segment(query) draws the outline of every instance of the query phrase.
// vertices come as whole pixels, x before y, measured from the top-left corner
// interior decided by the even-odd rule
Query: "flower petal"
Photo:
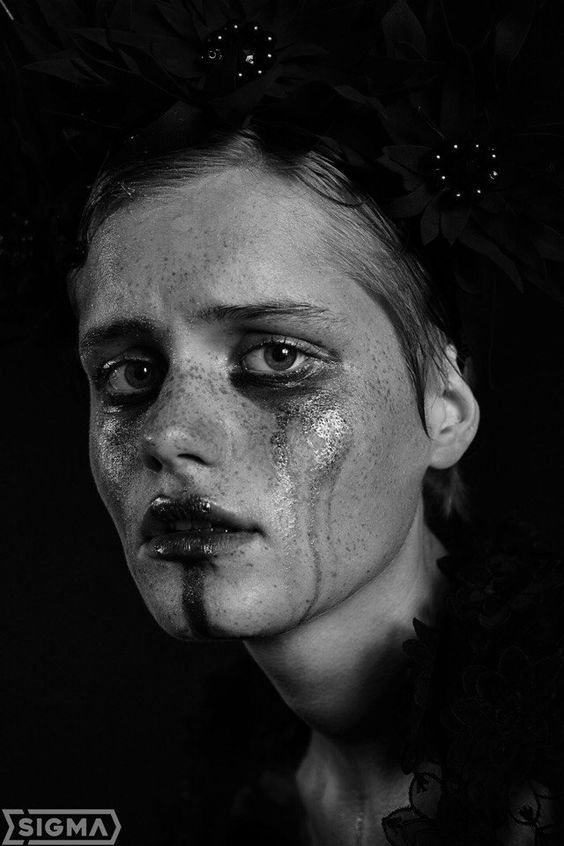
[[[431,152],[430,148],[426,146],[404,144],[406,145],[399,145],[387,146],[383,148],[384,157],[392,161],[400,164],[413,172],[419,172],[425,156]]]
[[[425,183],[423,184],[406,196],[397,198],[391,201],[386,207],[388,212],[392,217],[401,218],[406,218],[413,217],[423,212],[428,203],[432,200],[434,196],[429,190]]]
[[[441,211],[441,230],[443,235],[448,242],[452,244],[459,239],[468,222],[471,208],[469,204],[465,204],[460,206],[455,206],[449,209]]]
[[[460,242],[476,252],[481,254],[487,257],[503,271],[513,282],[520,291],[523,291],[523,281],[516,264],[507,256],[502,251],[498,246],[481,233],[479,229],[471,224],[471,220],[459,237]]]
[[[426,245],[435,239],[440,233],[440,224],[441,220],[439,204],[439,197],[437,196],[429,202],[422,215],[420,225],[420,232],[423,245]]]

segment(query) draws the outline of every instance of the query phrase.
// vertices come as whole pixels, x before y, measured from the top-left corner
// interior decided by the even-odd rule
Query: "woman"
[[[317,132],[304,127],[302,98],[322,76],[315,61],[307,63],[304,86],[277,93],[289,111],[276,117],[272,94],[250,95],[244,129],[204,123],[193,102],[170,109],[107,159],[87,199],[80,233],[86,256],[69,277],[69,292],[79,323],[79,353],[91,387],[90,461],[97,488],[117,528],[130,571],[152,615],[164,630],[181,640],[240,639],[289,707],[312,731],[295,775],[294,808],[301,808],[301,838],[315,846],[429,842],[527,843],[549,831],[551,787],[535,780],[541,769],[517,770],[483,795],[476,793],[477,764],[452,760],[448,726],[434,724],[451,681],[446,649],[438,694],[430,684],[418,700],[420,723],[434,723],[417,746],[417,721],[405,724],[406,668],[403,645],[415,629],[424,643],[428,626],[448,632],[444,608],[453,584],[436,562],[453,550],[431,525],[433,514],[455,515],[463,500],[456,466],[476,436],[480,410],[463,373],[456,310],[443,286],[436,255],[427,262],[383,212],[378,174],[343,155],[349,129],[374,120],[378,110],[364,86],[351,95],[341,71],[330,84],[349,109],[341,115],[335,101],[322,114]],[[435,214],[451,244],[455,225],[466,248],[480,250],[467,216],[461,223],[459,201],[481,203],[486,179],[496,183],[496,147],[475,141],[475,167],[450,160],[442,148],[432,178],[450,184],[406,183],[409,201],[424,186],[423,218],[432,229]],[[210,67],[208,102],[222,101],[216,89],[227,67],[221,39],[232,38],[233,111],[241,110],[242,83],[254,84],[272,68],[268,29],[259,29],[265,43],[240,41],[237,26],[260,28],[251,15],[206,31],[202,61]],[[545,803],[532,822],[514,811],[525,806],[533,783]],[[406,762],[406,733],[417,747],[411,767]],[[403,173],[400,156],[389,145],[384,152]],[[490,249],[493,264],[510,261]],[[431,788],[437,784],[444,792],[440,803]],[[410,173],[424,166],[412,157]],[[429,805],[414,798],[415,787]]]
[[[426,432],[401,344],[379,299],[378,277],[409,272],[374,234],[356,210],[327,212],[329,201],[268,171],[247,139],[221,153],[225,161],[193,168],[206,176],[152,178],[144,184],[131,173],[120,206],[91,230],[88,260],[71,283],[80,319],[80,347],[91,385],[91,462],[97,485],[118,529],[132,573],[154,618],[172,635],[186,639],[240,637],[289,704],[314,730],[314,741],[300,775],[321,842],[355,843],[355,820],[366,813],[367,835],[375,838],[382,812],[402,803],[407,784],[388,736],[390,687],[414,616],[431,623],[442,585],[435,561],[445,551],[424,522],[423,481],[427,468],[451,468],[470,444],[478,424],[477,403],[457,368],[455,351],[433,325],[417,328],[419,338],[436,333],[423,382]],[[361,286],[349,271],[368,246],[372,272]],[[382,709],[379,736],[373,737],[376,709]],[[346,809],[337,824],[330,809]]]

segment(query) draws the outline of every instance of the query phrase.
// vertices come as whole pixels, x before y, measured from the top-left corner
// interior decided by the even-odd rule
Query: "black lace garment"
[[[561,830],[559,797],[564,781],[564,571],[560,563],[545,553],[530,536],[513,528],[510,535],[471,549],[450,554],[437,562],[450,584],[442,612],[434,628],[414,620],[414,638],[405,642],[405,700],[398,716],[406,736],[401,763],[405,772],[413,775],[405,806],[390,812],[382,821],[384,840],[393,846],[538,846],[564,842],[555,832]],[[201,732],[208,759],[225,760],[226,741],[238,772],[238,787],[221,798],[214,792],[213,775],[209,784],[210,804],[198,802],[185,809],[183,844],[308,846],[307,821],[292,777],[307,746],[309,731],[282,703],[276,704],[267,685],[263,686],[256,676],[252,707],[227,717],[225,702],[218,717],[217,690],[210,689],[210,733],[216,737],[215,754]],[[250,747],[237,747],[238,739],[256,724]],[[440,764],[441,777],[425,771],[425,761]]]

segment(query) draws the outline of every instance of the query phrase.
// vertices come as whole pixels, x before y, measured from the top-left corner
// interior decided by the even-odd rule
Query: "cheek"
[[[99,493],[121,534],[120,528],[123,524],[128,494],[132,491],[135,478],[135,468],[138,462],[138,435],[135,423],[121,420],[117,418],[93,412],[91,416],[89,444],[91,470]]]
[[[276,429],[271,439],[272,453],[280,499],[279,508],[283,519],[280,525],[285,525],[294,536],[294,544],[301,550],[300,559],[311,558],[318,575],[321,569],[319,539],[319,528],[328,523],[330,499],[328,492],[334,489],[354,443],[354,427],[345,395],[322,392],[315,396],[288,403],[278,412]]]
[[[418,502],[423,471],[421,430],[412,398],[410,386],[403,381],[391,384],[390,379],[381,376],[376,379],[354,381],[333,394],[326,393],[289,406],[280,418],[273,442],[275,463],[288,491],[288,506],[301,541],[306,541],[308,552],[315,569],[315,595],[310,605],[331,594],[332,586],[351,585],[354,580],[362,579],[384,565],[406,535]]]
[[[326,542],[363,575],[369,575],[387,564],[404,540],[413,520],[421,493],[426,451],[425,438],[417,413],[409,384],[403,380],[391,382],[379,380],[378,385],[370,381],[351,409],[352,425],[349,450],[331,487],[324,490],[327,501]]]

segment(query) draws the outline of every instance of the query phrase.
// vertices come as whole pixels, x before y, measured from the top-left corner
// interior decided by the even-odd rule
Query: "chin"
[[[288,607],[288,603],[280,592],[280,588],[270,584],[264,578],[260,584],[238,583],[238,579],[220,577],[211,565],[186,569],[185,565],[168,562],[155,573],[133,571],[133,575],[147,608],[161,628],[172,637],[185,641],[229,640],[271,636],[282,633],[293,627],[298,621]]]

